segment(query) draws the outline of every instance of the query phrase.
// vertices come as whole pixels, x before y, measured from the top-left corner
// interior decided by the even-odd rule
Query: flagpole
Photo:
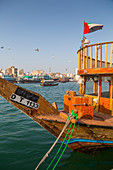
[[[84,46],[84,25],[83,28],[83,39],[81,41],[81,48],[85,47]],[[81,61],[83,61],[83,48],[82,50],[81,57]],[[85,23],[85,20],[84,21]],[[83,62],[82,63],[83,65]]]
[[[83,28],[83,46],[81,47],[84,47],[84,25]],[[85,24],[85,19],[84,22]]]

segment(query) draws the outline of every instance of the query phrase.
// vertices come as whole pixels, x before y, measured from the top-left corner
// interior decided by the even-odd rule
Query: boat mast
[[[86,84],[86,77],[84,76],[82,77],[83,81],[84,79],[83,84],[80,84],[80,93],[85,94]],[[83,39],[81,41],[81,48],[85,47],[84,46],[84,25],[83,28]],[[83,52],[83,48],[82,50],[82,55],[81,59],[83,62],[83,57],[84,53]],[[84,21],[85,23],[85,20]],[[84,66],[83,65],[83,67],[84,67]]]
[[[81,47],[84,47],[84,25],[83,27],[83,39],[81,41]],[[85,19],[84,22],[85,24]]]

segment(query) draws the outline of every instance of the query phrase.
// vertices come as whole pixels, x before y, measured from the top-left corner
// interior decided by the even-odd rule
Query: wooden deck
[[[74,119],[72,122],[86,125],[94,126],[105,127],[113,128],[113,117],[106,114],[101,113],[97,112],[94,112],[94,118],[93,120],[87,119],[77,119],[77,122],[75,119],[75,122],[74,121]],[[66,122],[68,118],[68,113],[61,112],[65,115],[65,118],[60,115],[61,114],[57,115],[40,115],[35,117],[39,119],[41,120],[54,121],[52,122],[66,123]]]
[[[60,110],[59,114],[53,115],[39,115],[35,117],[41,120],[44,120],[57,122],[62,123],[66,123],[67,119],[68,121],[69,114],[67,113],[61,112]],[[72,124],[73,123],[76,123],[78,121],[74,119],[71,119]]]
[[[113,117],[106,114],[102,114],[102,113],[95,112],[94,115],[94,119],[92,120],[88,119],[90,120],[86,119],[81,119],[79,121],[78,119],[79,123],[90,125],[106,127],[113,128]]]

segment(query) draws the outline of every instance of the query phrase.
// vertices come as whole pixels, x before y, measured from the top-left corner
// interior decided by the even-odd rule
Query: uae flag
[[[84,22],[84,34],[90,33],[96,31],[100,29],[102,29],[103,25],[102,24],[88,23]]]

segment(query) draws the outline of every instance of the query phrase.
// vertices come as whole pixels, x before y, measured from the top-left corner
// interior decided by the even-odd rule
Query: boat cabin
[[[113,42],[103,42],[105,43],[100,43],[96,44],[88,45],[78,50],[78,74],[80,77],[80,87],[79,96],[76,95],[75,92],[68,91],[66,95],[64,97],[64,111],[69,112],[73,109],[77,108],[78,110],[79,115],[78,113],[79,118],[84,118],[93,119],[93,117],[94,111],[103,113],[113,116],[113,65],[112,61],[113,55]]]

